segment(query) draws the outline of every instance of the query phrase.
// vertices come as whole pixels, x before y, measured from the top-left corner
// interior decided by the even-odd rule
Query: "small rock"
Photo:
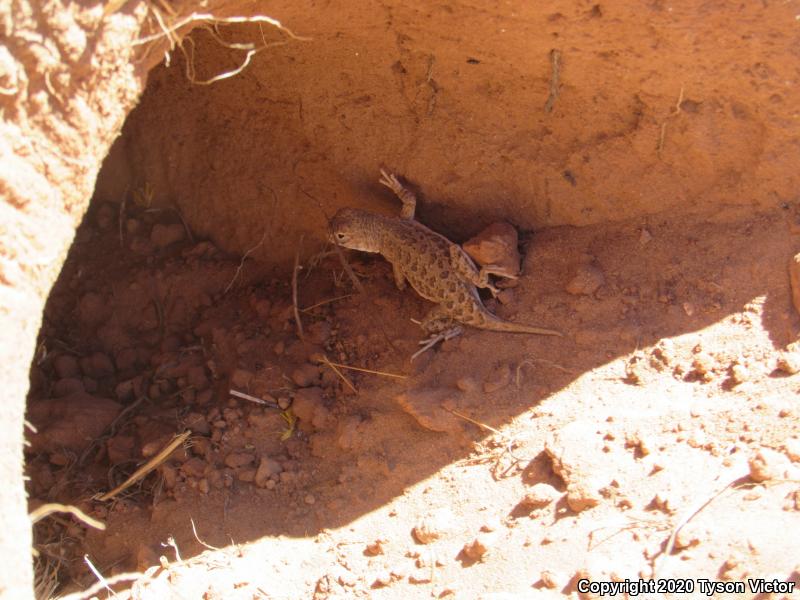
[[[383,544],[385,544],[387,540],[379,538],[367,545],[364,550],[364,555],[369,556],[375,556],[384,554]]]
[[[423,544],[428,544],[438,539],[447,533],[452,529],[452,525],[453,515],[446,509],[439,509],[420,521],[420,523],[412,529],[412,533],[416,540]]]
[[[796,310],[800,315],[800,254],[796,254],[791,258],[789,266],[790,281],[792,294],[792,301]]]
[[[330,411],[324,406],[323,393],[322,388],[316,387],[299,388],[291,405],[292,411],[301,421],[301,426],[305,429],[324,429],[329,425],[331,418]]]
[[[570,509],[576,513],[597,506],[602,499],[598,492],[587,485],[585,485],[581,482],[569,483],[567,489],[567,503]]]
[[[800,353],[789,351],[784,351],[779,354],[776,363],[776,368],[781,371],[789,375],[797,374],[800,370]]]
[[[377,573],[372,577],[373,581],[372,586],[377,588],[378,587],[384,587],[388,586],[392,583],[393,579],[391,573],[387,570],[382,570]]]
[[[197,391],[202,391],[209,387],[210,384],[205,369],[202,365],[199,365],[188,368],[186,375],[187,384],[193,387]]]
[[[100,230],[106,230],[110,228],[114,220],[114,209],[109,203],[103,203],[98,209],[95,215],[95,223]]]
[[[108,376],[114,373],[114,366],[110,358],[101,352],[97,352],[89,356],[82,358],[79,362],[81,369],[86,376],[98,379]]]
[[[211,429],[205,417],[199,413],[193,412],[188,414],[187,414],[184,420],[184,425],[195,433],[202,435],[206,435],[210,434]]]
[[[257,486],[262,488],[266,487],[268,480],[274,476],[278,476],[282,470],[281,464],[276,461],[267,457],[262,457],[255,475],[254,481]]]
[[[198,457],[192,457],[181,465],[180,470],[186,475],[192,477],[202,477],[205,473],[208,464],[202,459]]]
[[[447,402],[453,393],[451,390],[418,388],[409,390],[394,397],[401,409],[413,417],[423,428],[438,432],[454,432],[461,431],[461,421],[449,411],[443,408],[443,404]]]
[[[605,278],[603,272],[597,267],[591,264],[585,264],[578,267],[575,275],[566,286],[566,290],[569,294],[576,295],[593,295],[601,286],[605,284]]]
[[[79,375],[79,367],[78,360],[73,356],[66,354],[60,354],[53,360],[53,366],[56,373],[59,378],[73,378]]]
[[[244,482],[253,482],[255,478],[256,473],[256,469],[244,469],[239,471],[237,475],[238,480]]]
[[[37,429],[37,433],[30,433],[27,438],[31,445],[25,451],[34,453],[69,450],[80,453],[94,440],[100,437],[105,430],[118,415],[123,406],[109,399],[95,397],[83,392],[76,392],[61,398],[32,401],[27,406],[27,418]]]
[[[198,491],[199,491],[203,494],[208,494],[210,490],[210,485],[208,479],[204,478],[202,478],[198,483]]]
[[[518,237],[517,230],[509,223],[497,222],[490,225],[462,245],[466,253],[481,266],[493,265],[512,278],[520,273],[520,256],[518,250]]]
[[[224,461],[227,466],[235,469],[250,464],[256,459],[252,454],[245,452],[233,452],[228,454]]]
[[[471,377],[460,377],[456,382],[456,387],[463,392],[467,393],[475,391],[477,388],[477,382]]]
[[[536,483],[531,489],[519,502],[520,507],[531,510],[538,509],[545,507],[557,499],[560,495],[558,491],[551,485],[543,483]]]
[[[254,376],[253,372],[243,369],[235,369],[231,376],[231,383],[233,387],[240,389],[248,389],[250,383]]]
[[[332,328],[331,329],[331,324],[326,321],[317,321],[308,326],[307,329],[308,340],[312,343],[322,345],[326,343],[330,337]]]
[[[731,379],[734,385],[739,385],[748,381],[751,379],[750,371],[746,365],[739,362],[737,362],[732,365],[730,369],[730,373]]]
[[[172,244],[183,240],[185,235],[185,230],[182,224],[173,224],[169,225],[157,224],[151,229],[150,240],[155,247],[160,248],[164,248]]]
[[[309,363],[305,363],[293,370],[291,377],[293,382],[299,387],[304,388],[312,386],[318,382],[321,374],[318,366]]]
[[[564,582],[565,578],[563,574],[558,572],[547,570],[545,570],[540,573],[540,580],[543,586],[548,589],[561,589],[565,586]]]
[[[85,391],[84,385],[81,379],[75,378],[59,379],[53,386],[52,391],[53,396],[58,398],[70,395],[71,394]]]
[[[692,364],[693,372],[701,379],[707,382],[713,380],[713,370],[715,367],[715,361],[713,357],[704,352],[699,352],[694,358]]]
[[[785,454],[791,461],[796,462],[800,462],[800,439],[794,438],[790,438],[785,441],[783,445]]]
[[[483,389],[485,393],[492,393],[504,388],[511,382],[511,367],[507,364],[502,364],[495,368],[487,380],[483,385]]]
[[[474,560],[479,560],[483,558],[483,556],[487,554],[492,544],[492,538],[485,534],[481,534],[463,546],[462,551],[467,558]]]
[[[117,435],[107,441],[106,447],[109,461],[112,465],[121,463],[132,458],[134,454],[135,440],[134,436],[124,435]]]
[[[649,243],[652,239],[652,235],[647,228],[643,227],[640,232],[639,243],[643,246]]]
[[[308,505],[311,505],[315,504],[316,500],[315,496],[311,494],[307,494],[304,498],[304,503]]]
[[[788,465],[788,460],[785,455],[769,448],[760,448],[748,461],[750,479],[758,483],[770,480],[783,478]]]
[[[431,575],[430,570],[420,569],[412,573],[408,577],[409,583],[414,584],[426,584],[431,582]]]

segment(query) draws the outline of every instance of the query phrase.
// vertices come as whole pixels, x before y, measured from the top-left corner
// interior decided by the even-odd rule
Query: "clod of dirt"
[[[716,362],[714,358],[707,353],[701,351],[697,354],[695,356],[692,362],[692,373],[702,380],[708,382],[713,379],[713,371],[716,366]]]
[[[375,556],[385,554],[383,546],[387,540],[380,538],[368,544],[363,551],[364,555],[369,556]]]
[[[412,534],[417,541],[422,544],[429,544],[437,540],[451,532],[453,528],[453,515],[446,507],[435,511],[420,521],[412,530]]]
[[[161,249],[183,240],[185,235],[185,228],[180,224],[172,224],[168,225],[162,224],[155,224],[151,230],[150,239],[151,243],[156,247]]]
[[[309,387],[318,383],[321,375],[320,369],[315,365],[309,363],[305,363],[294,369],[291,375],[291,379],[297,386],[302,388]]]
[[[794,438],[790,438],[784,441],[783,447],[785,454],[791,461],[796,462],[800,462],[800,439]]]
[[[437,432],[455,432],[461,430],[461,424],[455,415],[443,408],[443,404],[447,401],[451,393],[449,390],[433,389],[410,390],[395,397],[402,410],[410,415],[424,428]]]
[[[53,360],[53,367],[57,375],[60,379],[67,378],[73,378],[77,376],[79,372],[79,366],[78,361],[74,356],[66,354],[60,354]]]
[[[489,551],[495,542],[494,535],[481,533],[472,540],[464,545],[462,549],[463,554],[469,559],[474,560],[481,560]]]
[[[107,441],[106,446],[109,462],[112,464],[119,464],[134,457],[135,441],[135,437],[128,435],[117,435]]]
[[[293,413],[297,416],[300,421],[300,425],[305,431],[325,429],[328,425],[331,417],[330,412],[324,405],[323,400],[323,392],[322,388],[316,387],[299,388],[295,396],[291,406]]]
[[[800,370],[800,354],[796,351],[791,351],[787,349],[786,351],[780,353],[776,362],[776,369],[789,375],[797,374]]]
[[[255,455],[245,452],[233,452],[227,455],[224,462],[228,466],[235,469],[252,463],[255,459]]]
[[[79,362],[80,368],[84,375],[97,379],[114,374],[114,366],[111,360],[107,355],[100,352],[97,352],[87,357],[81,358]]]
[[[63,398],[39,400],[30,404],[27,418],[37,429],[38,433],[30,433],[29,438],[30,446],[29,451],[33,453],[59,451],[65,449],[80,452],[88,446],[92,440],[97,439],[120,413],[122,406],[111,399],[92,396],[84,392],[77,392]]]
[[[192,457],[181,465],[180,470],[186,475],[192,477],[201,477],[206,473],[207,464],[204,460],[198,457]]]
[[[231,384],[234,388],[243,389],[248,389],[250,383],[254,377],[254,373],[248,370],[239,368],[240,369],[235,369],[231,375]]]
[[[393,581],[391,573],[387,570],[381,570],[370,577],[372,580],[372,588],[388,587]]]
[[[195,433],[201,435],[207,435],[210,433],[211,429],[204,415],[194,412],[186,415],[184,419],[184,425]]]
[[[489,376],[482,386],[485,393],[492,393],[501,390],[509,384],[511,380],[511,367],[507,364],[503,364],[496,367]]]
[[[760,448],[755,454],[751,456],[748,462],[750,479],[758,483],[774,479],[784,478],[787,469],[790,465],[785,455],[769,448]]]
[[[543,508],[547,506],[558,498],[561,494],[552,486],[545,483],[536,483],[531,489],[519,502],[519,507],[528,510],[534,510]]]
[[[276,461],[267,457],[262,457],[257,468],[254,479],[255,485],[261,488],[266,487],[268,481],[274,477],[278,477],[283,470],[279,462]]]
[[[510,224],[503,222],[498,222],[490,225],[462,245],[463,249],[481,266],[496,265],[510,275],[518,275],[520,271],[520,256],[518,250],[518,235],[516,229]]]
[[[456,387],[463,392],[468,393],[476,390],[478,385],[474,378],[466,376],[464,377],[460,377],[456,382]]]
[[[551,589],[563,589],[566,584],[566,576],[562,573],[549,570],[545,570],[540,573],[540,581],[544,588]]]
[[[792,297],[792,301],[796,310],[800,315],[800,254],[796,254],[790,259],[789,269]]]
[[[597,266],[590,264],[583,264],[578,267],[575,274],[565,288],[567,292],[573,295],[593,295],[601,286],[605,284],[605,277],[603,273]]]
[[[752,376],[750,370],[746,364],[742,359],[737,359],[737,361],[732,364],[730,368],[730,374],[731,380],[734,385],[739,385],[750,380]]]
[[[570,509],[579,512],[598,505],[602,498],[599,490],[604,487],[610,477],[607,456],[603,451],[603,444],[594,424],[577,421],[566,426],[547,439],[545,446],[545,451],[552,461],[554,472],[562,478],[567,487],[567,502]]]

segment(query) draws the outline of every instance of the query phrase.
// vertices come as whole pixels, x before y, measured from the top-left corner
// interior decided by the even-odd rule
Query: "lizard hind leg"
[[[455,337],[463,333],[463,328],[459,326],[443,311],[441,307],[435,307],[429,314],[421,324],[424,331],[429,334],[429,337],[419,342],[420,349],[411,356],[412,361],[418,356],[430,349],[440,342],[446,341]]]
[[[479,271],[473,261],[459,245],[455,244],[451,244],[449,248],[450,259],[451,265],[456,272],[473,285],[479,288],[488,288],[495,298],[500,291],[493,285],[489,279],[489,274],[497,274],[506,277],[510,277],[502,268],[492,265],[483,268]]]
[[[384,169],[381,169],[381,178],[379,182],[393,191],[402,202],[401,217],[408,220],[414,220],[417,199],[413,192],[402,185],[394,174],[387,173]]]

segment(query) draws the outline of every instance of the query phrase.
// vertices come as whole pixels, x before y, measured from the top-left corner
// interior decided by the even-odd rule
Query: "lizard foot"
[[[426,339],[419,342],[422,347],[412,355],[411,359],[412,361],[421,354],[432,348],[438,343],[452,339],[463,333],[463,329],[459,326],[455,326],[440,332],[432,335]]]

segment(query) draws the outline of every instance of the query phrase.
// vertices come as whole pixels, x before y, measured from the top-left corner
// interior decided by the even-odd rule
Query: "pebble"
[[[190,429],[195,433],[202,435],[207,435],[210,433],[211,429],[205,417],[199,413],[193,412],[186,415],[184,419],[184,425]]]
[[[182,224],[172,224],[168,225],[160,224],[155,224],[151,230],[150,239],[151,243],[158,248],[164,248],[172,244],[183,240],[185,235],[185,230]]]
[[[312,386],[318,382],[321,374],[319,367],[310,363],[305,363],[294,369],[291,375],[292,381],[299,387],[304,388]]]
[[[227,466],[235,469],[252,463],[255,459],[254,455],[246,452],[233,452],[228,454],[224,461]]]
[[[476,390],[478,386],[477,382],[471,377],[460,377],[456,382],[456,387],[463,392],[467,393],[472,392]]]
[[[384,554],[383,544],[385,544],[387,540],[379,538],[367,545],[364,550],[364,554],[367,556],[375,556]]]
[[[793,462],[800,462],[800,439],[794,438],[790,438],[785,441],[783,445],[786,456]]]
[[[231,376],[231,385],[241,390],[249,388],[249,385],[254,376],[254,373],[248,370],[236,368]]]
[[[54,397],[63,397],[78,392],[84,392],[85,388],[82,380],[75,378],[67,378],[65,379],[61,379],[56,382],[51,390]]]
[[[205,473],[208,464],[202,459],[198,457],[192,457],[181,465],[180,470],[188,476],[195,477],[202,477]]]
[[[503,364],[496,367],[487,380],[483,385],[483,389],[485,393],[492,393],[501,390],[509,384],[511,380],[511,367],[507,364]]]
[[[782,479],[788,465],[788,460],[786,456],[770,448],[760,448],[748,461],[750,479],[758,483],[774,479]]]
[[[480,560],[488,553],[492,544],[492,539],[486,534],[479,534],[478,536],[463,546],[462,551],[465,556],[473,560]]]
[[[602,499],[598,492],[587,485],[583,485],[583,482],[574,482],[567,485],[567,503],[570,509],[576,513],[597,506]]]
[[[776,362],[776,369],[789,375],[797,374],[800,370],[800,353],[790,351],[780,352]]]
[[[79,373],[79,367],[78,360],[73,356],[66,354],[60,354],[54,359],[53,364],[54,369],[59,379],[76,377]]]
[[[565,578],[563,574],[553,571],[545,570],[540,573],[540,580],[545,588],[550,589],[559,589],[564,587],[563,583]]]
[[[519,505],[524,508],[533,510],[545,507],[557,499],[560,495],[558,491],[551,485],[544,483],[536,483],[531,489],[520,501]]]
[[[274,476],[278,476],[282,470],[281,464],[276,461],[267,457],[262,457],[257,470],[256,471],[254,480],[256,485],[259,487],[266,487],[268,482]]]
[[[505,272],[513,276],[518,275],[520,271],[520,255],[518,251],[518,234],[516,229],[507,222],[496,222],[485,228],[475,236],[463,244],[463,250],[481,266],[494,265],[499,267]]]
[[[304,503],[308,505],[311,505],[315,504],[316,500],[315,496],[311,494],[307,494],[304,498]]]
[[[412,534],[416,540],[422,544],[429,544],[443,536],[452,529],[452,525],[453,515],[446,509],[439,509],[421,520],[412,530]]]
[[[208,479],[204,478],[202,478],[198,483],[198,490],[203,494],[208,494],[210,490],[210,485]]]
[[[575,274],[565,288],[568,293],[574,295],[593,295],[605,282],[605,277],[602,271],[597,267],[591,264],[586,264],[578,267]]]

